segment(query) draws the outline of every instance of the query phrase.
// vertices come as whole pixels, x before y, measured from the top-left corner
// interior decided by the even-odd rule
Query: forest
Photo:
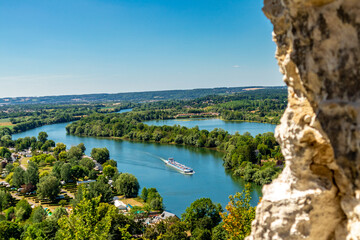
[[[154,112],[159,116],[152,116],[142,120],[159,119],[168,119],[193,117],[200,118],[220,117],[224,120],[233,121],[248,121],[278,124],[281,116],[287,104],[287,93],[286,88],[279,88],[268,88],[249,91],[235,92],[236,93],[228,92],[222,95],[210,95],[189,100],[159,100],[147,102],[112,102],[77,104],[34,104],[8,105],[0,106],[0,128],[9,128],[14,133],[22,132],[45,125],[74,121],[95,113],[107,114],[117,112],[123,109],[132,109],[140,114],[143,112]]]
[[[174,116],[181,114],[218,113],[221,118],[225,120],[248,121],[269,123],[278,124],[281,116],[287,105],[287,92],[285,88],[272,88],[270,89],[262,89],[250,91],[244,91],[240,93],[221,95],[211,95],[190,100],[173,100],[144,103],[138,106],[134,107],[134,111],[163,110],[172,110]],[[218,115],[205,115],[205,117],[213,117]],[[199,115],[194,116],[199,118]]]
[[[21,132],[45,125],[74,121],[93,113],[103,113],[116,112],[122,109],[131,108],[134,104],[126,103],[122,103],[121,105],[105,104],[92,104],[70,105],[44,105],[40,104],[36,105],[18,105],[4,106],[0,107],[0,120],[4,123],[8,123],[13,133]]]
[[[69,124],[66,128],[67,133],[82,136],[107,137],[114,137],[136,141],[151,142],[157,142],[167,144],[175,144],[199,147],[213,148],[224,153],[224,167],[233,171],[235,175],[243,177],[246,181],[255,183],[261,185],[269,183],[276,177],[281,170],[283,159],[280,148],[275,139],[273,133],[266,133],[258,135],[254,137],[247,133],[241,135],[237,133],[232,135],[222,129],[214,129],[213,131],[201,130],[197,127],[189,128],[178,126],[150,126],[143,123],[143,121],[155,119],[165,119],[171,115],[170,111],[165,110],[163,111],[154,111],[132,112],[121,114],[110,114],[104,115],[98,114],[94,114],[75,122]]]
[[[229,87],[231,88],[224,87],[222,88],[205,88],[201,89],[179,90],[150,91],[146,92],[130,92],[126,93],[104,94],[95,94],[73,95],[54,96],[34,97],[26,97],[4,98],[0,99],[0,105],[4,105],[15,104],[19,105],[28,104],[76,104],[110,102],[136,102],[151,101],[166,100],[193,99],[210,95],[229,94],[247,91],[243,89],[253,88],[270,89],[286,89],[286,87]]]
[[[179,218],[175,216],[171,216],[154,224],[145,223],[154,213],[161,212],[164,208],[160,194],[155,188],[143,188],[139,197],[140,186],[136,177],[131,174],[118,172],[116,161],[110,159],[110,152],[105,148],[93,148],[91,152],[91,159],[83,154],[86,149],[84,143],[68,148],[64,143],[56,143],[49,139],[46,132],[40,132],[37,137],[29,137],[13,140],[2,131],[0,146],[0,157],[10,158],[8,153],[31,149],[32,156],[27,163],[21,158],[13,162],[9,161],[4,167],[0,166],[3,179],[10,187],[0,184],[0,239],[78,239],[163,239],[167,240],[180,239],[210,239],[214,240],[237,239],[242,239],[250,233],[251,222],[255,216],[255,207],[250,207],[250,193],[249,186],[242,192],[230,197],[230,201],[226,213],[219,204],[213,202],[208,198],[201,198],[194,201]],[[144,202],[144,207],[134,207],[126,214],[115,207],[113,196],[122,195],[126,198],[136,198]],[[102,164],[102,172],[95,168],[95,162]],[[91,180],[86,183],[74,185],[75,181]],[[48,210],[52,206],[53,210]],[[9,150],[14,148],[18,150]]]

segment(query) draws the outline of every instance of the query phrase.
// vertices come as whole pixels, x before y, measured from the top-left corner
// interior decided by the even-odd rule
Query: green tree
[[[1,212],[8,207],[11,202],[12,197],[11,197],[10,193],[6,192],[7,191],[0,190],[0,212]]]
[[[146,203],[147,199],[148,192],[146,187],[145,186],[142,190],[141,195],[141,197]]]
[[[58,158],[58,157],[60,153],[61,152],[66,151],[66,145],[63,143],[57,143],[56,146],[53,151],[56,158]]]
[[[68,214],[65,208],[63,207],[57,207],[54,211],[52,215],[51,214],[51,218],[53,218],[57,220],[61,218],[63,216],[68,216]]]
[[[81,150],[82,154],[84,154],[86,150],[86,148],[84,144],[85,143],[81,143],[76,146]]]
[[[15,208],[12,206],[5,210],[5,219],[9,221],[13,220],[14,218],[15,220]]]
[[[24,175],[24,180],[25,184],[30,184],[30,183],[34,185],[35,186],[39,181],[39,173],[37,164],[35,162],[29,161],[27,169]]]
[[[30,218],[33,223],[39,223],[43,221],[46,217],[47,215],[45,211],[42,206],[40,206],[33,209],[33,210]]]
[[[202,198],[193,202],[186,210],[182,215],[183,220],[190,225],[191,230],[194,230],[196,228],[211,229],[217,225],[221,220],[220,212],[222,212],[222,208],[220,204],[215,204],[208,198]]]
[[[153,198],[150,203],[150,207],[155,210],[162,210],[163,208],[163,201],[161,197],[155,197],[157,198]]]
[[[91,170],[95,167],[95,163],[89,158],[85,158],[87,157],[83,158],[82,158],[79,163],[81,165],[85,167],[89,170]]]
[[[192,239],[201,240],[210,240],[211,238],[211,234],[210,230],[201,228],[196,228],[192,233]]]
[[[8,163],[5,168],[8,173],[13,172],[15,167],[14,166],[13,164],[9,163]]]
[[[103,202],[110,202],[112,199],[112,192],[111,187],[109,184],[105,183],[102,181],[95,181],[97,182],[93,182],[89,183],[88,188],[88,198],[94,198],[100,196],[101,196],[100,201]]]
[[[59,179],[61,179],[61,173],[62,167],[64,163],[65,162],[59,161],[55,162],[55,163],[52,169],[51,173]]]
[[[256,208],[251,206],[250,203],[251,198],[250,191],[250,186],[248,183],[245,188],[241,193],[237,193],[233,196],[229,197],[230,201],[226,208],[228,212],[220,213],[223,220],[225,230],[228,232],[232,239],[241,240],[245,239],[245,237],[249,235],[251,231],[251,223],[255,217],[255,212]]]
[[[28,226],[25,231],[22,235],[22,239],[29,240],[35,239],[38,240],[43,240],[47,239],[46,236],[43,231],[40,224],[36,223],[38,224],[33,224]]]
[[[9,160],[11,158],[11,152],[8,148],[4,147],[0,147],[0,157],[1,157],[5,158]],[[9,157],[10,155],[10,158]]]
[[[12,184],[16,187],[20,187],[23,183],[24,185],[25,179],[25,171],[19,166],[15,168],[14,173],[12,179]]]
[[[61,173],[61,179],[66,182],[68,182],[72,180],[72,176],[71,165],[70,163],[66,163],[62,165],[60,173]]]
[[[124,173],[120,175],[115,182],[115,186],[116,188],[120,193],[125,195],[125,197],[135,197],[139,194],[138,193],[140,186],[137,179],[134,175],[128,173]]]
[[[76,146],[72,146],[69,150],[67,154],[68,154],[68,159],[73,159],[80,160],[82,158],[83,154],[83,153],[82,149]]]
[[[91,152],[91,157],[97,161],[98,163],[102,164],[109,160],[110,155],[108,149],[106,148],[93,148]]]
[[[115,214],[116,210],[115,206],[104,203],[100,203],[100,197],[89,200],[85,199],[78,203],[71,215],[61,217],[58,222],[60,227],[58,234],[59,239],[70,240],[97,239],[107,239],[110,231],[111,227],[112,216]]]
[[[106,177],[111,178],[115,175],[116,172],[117,174],[117,168],[109,165],[105,166],[103,169],[103,173]]]
[[[43,198],[47,198],[51,200],[51,201],[55,200],[55,199],[60,192],[60,183],[58,179],[56,177],[49,175],[50,176],[46,176],[40,179],[40,181],[37,186],[37,192],[39,197],[45,199]]]
[[[227,232],[226,231],[223,226],[223,223],[220,223],[220,224],[213,228],[212,231],[212,238],[210,239],[215,240],[225,240],[229,239],[228,236]]]
[[[22,221],[28,219],[30,217],[32,210],[31,206],[30,205],[27,201],[28,200],[22,199],[16,204],[15,215],[17,220]]]
[[[5,221],[1,221],[0,224],[0,239],[5,239],[3,240],[12,239],[20,239],[20,238],[22,231],[22,227],[18,224],[14,222]]]
[[[79,178],[83,178],[89,174],[89,170],[83,166],[77,165],[71,167],[71,172],[72,178],[79,179]]]
[[[113,167],[117,167],[117,162],[115,160],[111,159],[109,160],[108,160],[104,163],[102,165],[103,167],[108,166],[108,165]]]
[[[38,135],[38,141],[43,142],[41,143],[45,143],[46,139],[47,141],[48,135],[46,132],[40,132]]]
[[[190,238],[187,235],[186,231],[188,228],[188,227],[185,222],[178,221],[169,226],[165,233],[162,235],[161,235],[160,239],[169,240],[185,240]]]

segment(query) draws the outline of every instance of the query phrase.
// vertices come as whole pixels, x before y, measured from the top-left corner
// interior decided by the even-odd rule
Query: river
[[[109,149],[111,158],[117,161],[119,171],[134,174],[138,179],[141,187],[156,187],[163,198],[166,209],[180,217],[187,207],[195,200],[204,197],[208,197],[225,207],[229,200],[228,196],[243,190],[245,184],[241,179],[237,179],[225,171],[222,165],[222,153],[212,150],[185,146],[167,145],[152,143],[145,143],[89,137],[79,137],[66,134],[65,127],[68,123],[62,123],[60,124],[47,125],[21,133],[13,135],[13,139],[21,138],[27,136],[37,136],[39,132],[44,131],[48,133],[49,139],[66,144],[68,148],[79,143],[84,143],[87,149],[86,154],[90,155],[91,149],[95,147],[105,147]],[[196,173],[191,176],[184,175],[165,165],[160,159],[174,156],[175,160],[193,168]],[[252,198],[251,204],[255,206],[258,202],[261,195],[261,188],[253,185],[251,194]],[[268,132],[268,126],[257,123],[247,123],[248,127],[256,124],[257,132]],[[214,121],[214,119],[209,120],[200,120],[205,125],[200,125],[198,121],[193,122],[201,128],[208,125],[208,121]],[[245,123],[241,122],[233,124],[241,126]],[[258,129],[262,126],[265,126],[264,130]]]
[[[224,121],[218,118],[211,118],[209,119],[181,119],[159,120],[148,121],[144,122],[149,125],[153,125],[158,126],[166,125],[170,126],[177,125],[184,126],[190,128],[197,126],[201,129],[205,129],[211,132],[215,128],[221,128],[227,131],[232,134],[238,132],[241,134],[248,132],[253,136],[263,133],[268,132],[274,132],[276,125],[272,124],[251,122],[229,121]]]

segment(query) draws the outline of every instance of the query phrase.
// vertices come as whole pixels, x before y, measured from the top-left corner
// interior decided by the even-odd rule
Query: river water
[[[274,132],[276,125],[272,124],[261,123],[251,122],[226,121],[217,118],[210,119],[180,119],[160,120],[146,121],[145,123],[149,125],[153,125],[158,126],[166,125],[170,126],[177,125],[184,126],[190,128],[197,126],[201,129],[205,129],[211,132],[215,128],[221,128],[227,131],[232,134],[238,132],[241,134],[248,132],[253,136],[263,133],[268,132]]]
[[[98,148],[106,147],[110,152],[111,158],[117,161],[119,171],[134,174],[138,179],[141,187],[156,187],[163,198],[165,206],[167,210],[180,216],[191,203],[197,199],[204,197],[211,198],[213,202],[220,203],[224,208],[229,201],[228,196],[243,190],[244,186],[244,182],[240,179],[236,179],[232,175],[225,171],[222,165],[222,154],[213,150],[192,147],[151,143],[132,142],[119,140],[89,137],[79,137],[66,134],[65,127],[68,123],[62,123],[44,126],[21,133],[13,135],[13,139],[29,136],[37,136],[39,132],[44,131],[48,133],[49,139],[66,144],[68,148],[79,143],[84,143],[87,149],[85,154],[90,155],[91,149],[95,147]],[[177,161],[193,168],[196,173],[191,176],[184,175],[169,167],[164,164],[161,158],[166,159],[173,156]],[[273,131],[274,125],[269,128],[268,124],[250,123],[246,123],[247,129],[250,133],[255,134],[263,132]],[[199,127],[208,129],[210,125],[213,125],[219,122],[213,119],[210,120],[197,120],[193,122],[193,126],[198,125]],[[261,192],[260,187],[253,185],[251,194],[252,198],[251,204],[255,206],[258,202]],[[238,126],[238,131],[242,133],[244,124],[243,122],[229,124],[226,121],[226,126],[232,127],[224,130],[232,131]],[[190,127],[189,122],[185,123]],[[224,127],[220,125],[215,127]]]

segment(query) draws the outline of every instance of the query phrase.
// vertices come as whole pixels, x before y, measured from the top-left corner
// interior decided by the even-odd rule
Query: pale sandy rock
[[[252,225],[252,233],[249,239],[360,239],[360,78],[360,0],[265,0],[263,10],[274,26],[273,38],[277,45],[276,57],[289,91],[289,104],[276,131],[276,136],[281,146],[286,162],[286,166],[282,174],[271,184],[263,188],[263,199],[257,209],[256,218]]]

